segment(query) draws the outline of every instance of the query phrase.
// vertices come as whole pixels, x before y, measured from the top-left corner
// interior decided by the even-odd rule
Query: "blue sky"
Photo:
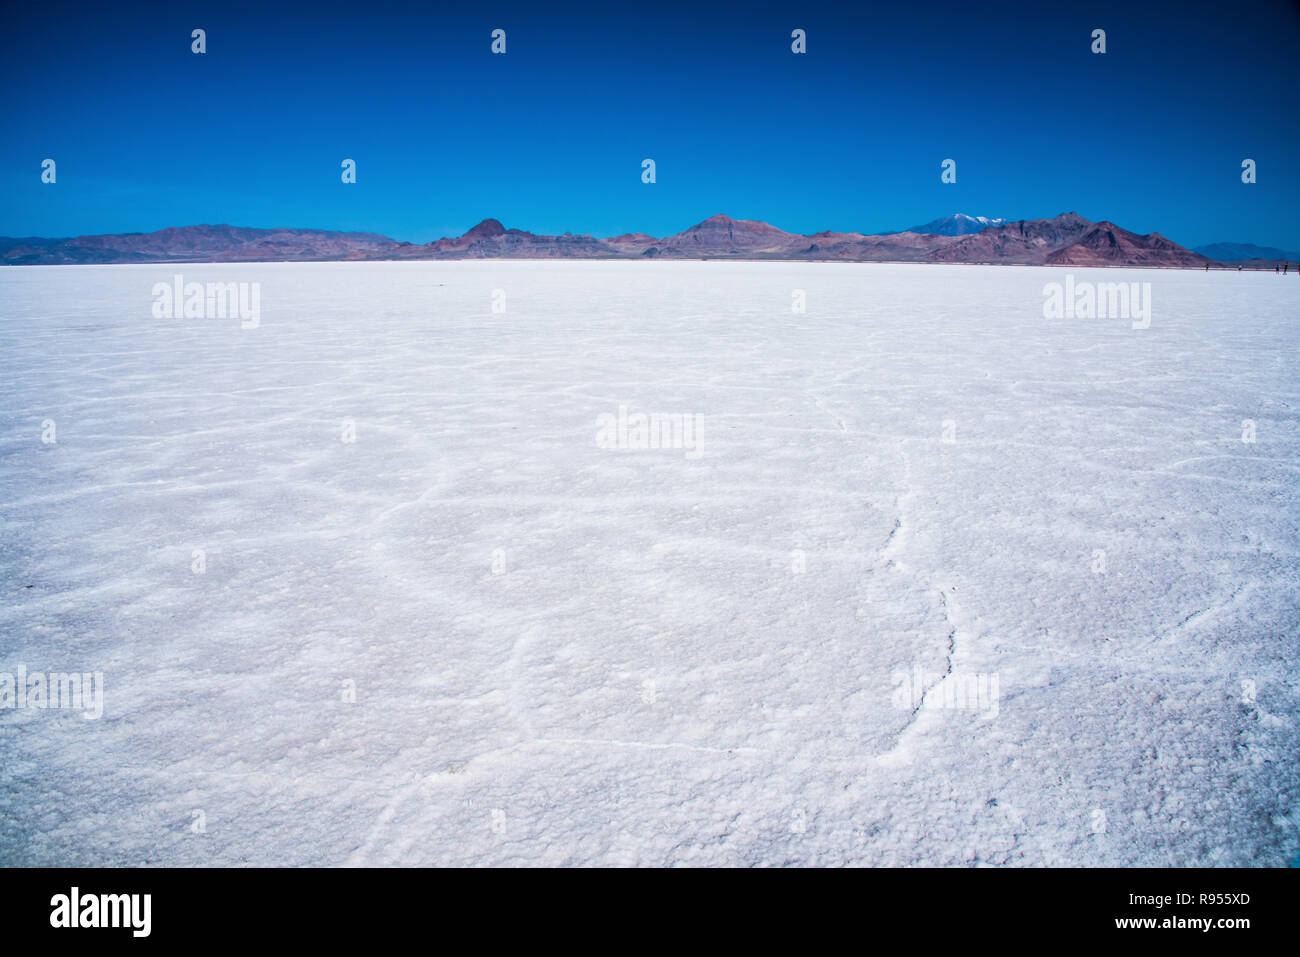
[[[415,242],[459,234],[486,216],[535,232],[675,233],[714,213],[765,220],[790,231],[899,229],[954,212],[1032,219],[1071,210],[1189,245],[1238,240],[1299,250],[1300,9],[1295,2],[1183,3],[674,3],[367,3],[10,4],[0,39],[0,80],[8,94],[0,137],[0,234],[52,236],[137,231],[200,223],[368,230]],[[58,162],[55,185],[40,183],[40,164],[47,156]],[[790,53],[790,31],[807,30],[808,54]],[[490,32],[507,30],[507,55],[490,54]],[[1240,183],[1242,159],[1257,160],[1258,183]],[[189,52],[194,27],[207,30],[207,54]],[[1107,54],[1090,53],[1092,29],[1107,30]],[[357,160],[357,184],[340,183],[342,159]],[[939,182],[944,158],[957,160],[957,184]],[[657,183],[641,183],[641,160],[657,162]]]

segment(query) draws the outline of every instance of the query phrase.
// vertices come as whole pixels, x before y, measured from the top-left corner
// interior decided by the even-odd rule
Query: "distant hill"
[[[1300,261],[1300,253],[1286,251],[1272,247],[1264,247],[1246,243],[1216,243],[1195,247],[1194,251],[1211,259],[1223,262],[1244,262],[1254,260],[1281,261]]]
[[[417,245],[370,233],[283,228],[265,229],[210,225],[170,228],[154,232],[66,238],[0,238],[0,263],[15,265],[280,261],[512,259],[707,259],[720,258],[864,262],[930,262],[1100,266],[1204,266],[1208,259],[1157,234],[1137,235],[1108,222],[1094,223],[1073,212],[1046,219],[1011,222],[959,215],[891,235],[825,231],[808,235],[787,232],[764,222],[715,215],[679,233],[660,238],[638,233],[602,239],[586,234],[543,235],[506,227],[496,219],[485,219],[462,235]]]
[[[1180,246],[1156,233],[1138,235],[1108,222],[1102,222],[1093,225],[1075,242],[1048,255],[1045,262],[1050,265],[1099,266],[1122,265],[1203,267],[1210,262],[1209,258]]]
[[[0,238],[0,260],[7,264],[123,263],[313,260],[371,259],[371,254],[395,245],[393,240],[372,233],[338,232],[307,229],[264,229],[228,226],[223,224],[168,228],[156,232],[84,236],[67,239],[18,239]]]

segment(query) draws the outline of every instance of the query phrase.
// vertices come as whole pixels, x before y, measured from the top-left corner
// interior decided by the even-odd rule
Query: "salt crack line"
[[[1233,607],[1240,605],[1247,594],[1256,591],[1259,586],[1259,581],[1250,581],[1241,585],[1223,600],[1192,612],[1176,624],[1166,630],[1154,639],[1154,643],[1164,643],[1182,632],[1200,625],[1205,619],[1214,617]]]
[[[893,746],[887,751],[874,757],[879,766],[896,767],[910,763],[910,756],[906,748],[908,738],[919,728],[922,720],[928,717],[931,724],[937,718],[927,711],[927,704],[936,692],[941,693],[944,683],[950,679],[954,673],[959,625],[949,604],[949,598],[943,589],[935,589],[949,628],[947,636],[946,667],[939,679],[923,691],[917,704],[912,710],[907,721],[900,730]]]

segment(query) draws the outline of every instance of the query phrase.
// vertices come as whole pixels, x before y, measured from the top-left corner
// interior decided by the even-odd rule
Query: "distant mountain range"
[[[542,235],[505,227],[496,219],[485,219],[463,235],[415,245],[372,233],[283,228],[267,229],[212,225],[171,228],[153,232],[52,239],[0,237],[0,264],[190,263],[203,262],[478,259],[499,258],[534,259],[734,259],[875,262],[927,262],[1099,266],[1202,267],[1240,251],[1281,252],[1238,244],[1220,244],[1193,252],[1155,233],[1138,235],[1107,221],[1094,223],[1071,211],[1049,219],[1010,221],[958,214],[901,232],[885,234],[825,231],[808,235],[787,232],[763,222],[714,216],[678,234],[661,238],[636,233],[601,239],[585,234]]]
[[[1263,247],[1247,243],[1217,243],[1198,247],[1193,250],[1216,261],[1238,263],[1242,262],[1265,261],[1270,263],[1280,261],[1300,261],[1300,252],[1290,252],[1272,247]]]

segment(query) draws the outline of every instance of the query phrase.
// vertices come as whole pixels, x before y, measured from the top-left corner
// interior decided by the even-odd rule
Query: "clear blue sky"
[[[1300,6],[1288,1],[1216,3],[900,2],[579,3],[182,3],[9,3],[0,33],[0,80],[6,93],[0,136],[0,234],[54,236],[148,230],[200,223],[368,230],[416,242],[460,233],[486,216],[536,232],[672,234],[714,213],[764,220],[791,231],[899,229],[954,212],[1032,219],[1071,210],[1141,232],[1158,231],[1187,246],[1233,240],[1300,249]],[[1258,161],[1258,183],[1242,185],[1239,164],[1248,157]],[[490,31],[507,29],[508,54],[490,54]],[[40,183],[40,163],[49,156],[58,163],[55,186]],[[657,161],[658,183],[642,185],[640,163],[647,156]],[[339,182],[344,157],[358,161],[358,184]],[[790,31],[808,32],[808,54],[790,53]],[[940,162],[958,161],[957,184],[940,184]],[[1106,29],[1108,53],[1090,54],[1090,32]],[[190,53],[190,31],[207,30],[207,54]]]

